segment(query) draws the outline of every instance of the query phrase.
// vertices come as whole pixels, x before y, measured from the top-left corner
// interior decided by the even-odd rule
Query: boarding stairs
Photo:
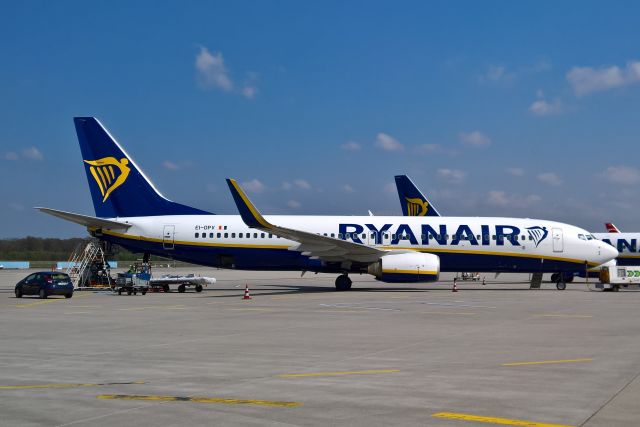
[[[88,240],[90,241],[80,243],[70,257],[65,273],[67,273],[70,277],[75,289],[89,288],[88,284],[92,271],[92,265],[97,263],[102,265],[107,274],[107,277],[110,277],[110,266],[106,260],[104,251],[99,241],[95,240]]]

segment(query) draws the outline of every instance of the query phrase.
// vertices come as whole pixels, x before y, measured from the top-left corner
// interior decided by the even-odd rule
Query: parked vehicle
[[[15,285],[15,294],[16,298],[20,298],[24,295],[39,295],[39,297],[44,299],[51,295],[62,295],[69,299],[73,296],[74,288],[70,278],[66,273],[48,271],[32,273]]]

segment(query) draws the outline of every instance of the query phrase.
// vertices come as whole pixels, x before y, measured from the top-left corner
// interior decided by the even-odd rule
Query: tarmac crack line
[[[578,427],[582,427],[594,417],[603,409],[610,403],[619,395],[632,383],[639,377],[640,377],[640,372],[637,373],[637,374],[633,376],[633,378],[629,381],[618,391],[609,399],[602,405],[590,416],[583,422]]]

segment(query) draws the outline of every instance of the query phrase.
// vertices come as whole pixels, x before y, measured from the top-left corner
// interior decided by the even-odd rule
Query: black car
[[[39,295],[42,299],[46,298],[50,295],[63,295],[67,298],[72,298],[74,289],[71,279],[66,273],[47,271],[43,272],[37,272],[30,275],[16,284],[15,289],[15,294],[16,298],[20,298],[24,295]]]

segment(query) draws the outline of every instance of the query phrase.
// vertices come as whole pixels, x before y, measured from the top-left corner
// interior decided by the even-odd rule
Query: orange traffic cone
[[[246,283],[244,293],[243,300],[248,300],[252,299],[250,295],[248,286]]]
[[[452,292],[458,292],[457,287],[457,280],[458,279],[454,278],[452,290]]]

